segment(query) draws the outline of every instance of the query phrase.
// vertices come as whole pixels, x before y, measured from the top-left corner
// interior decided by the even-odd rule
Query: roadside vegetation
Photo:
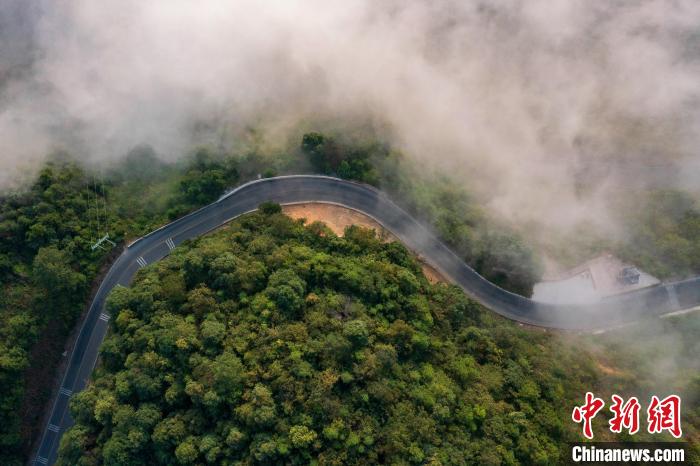
[[[205,150],[196,151],[182,167],[165,165],[146,150],[132,156],[110,174],[101,176],[86,171],[64,155],[56,156],[40,173],[35,183],[25,192],[5,195],[0,201],[0,420],[0,465],[21,464],[33,438],[41,428],[41,416],[53,385],[53,377],[62,361],[65,342],[87,304],[91,289],[102,265],[110,257],[110,251],[91,247],[108,230],[113,241],[121,244],[129,238],[137,237],[168,221],[169,215],[175,216],[215,199],[225,187],[236,183],[238,177],[233,160],[226,160]]]
[[[686,437],[697,438],[697,376],[658,381],[653,359],[642,367],[650,372],[638,382],[632,363],[643,358],[644,349],[627,342],[630,334],[603,336],[586,351],[574,341],[593,343],[591,336],[562,342],[559,336],[526,329],[497,316],[468,299],[457,287],[428,283],[415,259],[401,244],[379,242],[373,231],[350,226],[340,238],[319,222],[306,226],[283,215],[277,205],[269,204],[215,233],[183,245],[167,258],[140,271],[132,288],[115,288],[108,300],[108,311],[114,316],[91,387],[72,399],[71,410],[77,424],[63,437],[59,465],[213,464],[436,464],[560,464],[569,452],[567,442],[581,439],[580,427],[570,421],[572,406],[580,404],[586,390],[607,397],[611,393],[640,396],[659,394],[658,387],[683,386]],[[605,374],[594,350],[606,344],[617,372]],[[694,356],[698,343],[690,341],[677,372],[698,367]],[[603,412],[595,424],[597,438],[614,439],[605,426],[610,414]],[[685,330],[687,339],[698,333],[697,318],[694,329]],[[678,320],[665,323],[677,328]]]
[[[48,165],[40,174],[34,186],[25,193],[4,198],[0,207],[0,418],[0,464],[20,464],[20,452],[26,449],[31,430],[38,430],[40,412],[51,388],[51,379],[41,377],[46,371],[52,373],[59,362],[65,338],[84,306],[90,286],[104,253],[91,251],[90,241],[95,239],[95,233],[89,230],[90,208],[86,199],[101,199],[101,193],[88,183],[81,169],[70,163]],[[42,335],[46,337],[45,344],[40,347],[35,345]],[[24,400],[25,390],[29,388],[28,399]],[[32,386],[27,386],[27,380],[32,380]],[[31,368],[34,378],[26,371]],[[38,390],[34,383],[42,385]],[[27,407],[35,404],[34,409]]]
[[[265,205],[260,213],[250,214],[213,234],[178,248],[167,258],[140,271],[132,288],[115,288],[108,300],[112,331],[101,349],[101,364],[89,389],[72,398],[72,412],[77,424],[63,437],[60,465],[213,464],[340,464],[557,464],[567,440],[576,438],[576,429],[568,422],[570,401],[565,397],[595,383],[596,373],[590,360],[541,332],[530,332],[479,307],[454,286],[431,285],[410,253],[399,243],[381,243],[372,231],[350,226],[341,239],[319,222],[308,226],[282,215],[277,205]]]

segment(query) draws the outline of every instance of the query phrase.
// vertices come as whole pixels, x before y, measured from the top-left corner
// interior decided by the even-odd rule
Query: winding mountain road
[[[288,204],[311,202],[334,203],[360,211],[372,217],[395,235],[408,247],[462,288],[472,297],[489,309],[510,319],[537,326],[562,329],[590,330],[618,326],[648,316],[658,316],[700,305],[700,277],[680,282],[658,285],[604,300],[593,305],[555,305],[537,302],[504,290],[481,277],[438,239],[437,235],[395,204],[383,193],[366,185],[323,176],[300,175],[263,179],[245,184],[198,211],[183,217],[141,238],[127,247],[114,263],[98,289],[75,343],[47,424],[44,429],[38,452],[32,461],[38,465],[53,464],[56,460],[60,437],[73,423],[68,408],[70,397],[85,387],[96,363],[100,346],[107,332],[110,316],[105,313],[104,304],[107,294],[117,285],[129,285],[138,269],[161,259],[183,241],[200,236],[243,214],[257,209],[258,205],[266,201]]]

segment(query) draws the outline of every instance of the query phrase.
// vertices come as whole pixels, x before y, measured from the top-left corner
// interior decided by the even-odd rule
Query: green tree
[[[34,260],[33,267],[33,273],[38,285],[42,287],[49,294],[67,292],[70,294],[76,293],[81,287],[85,285],[86,279],[84,275],[73,270],[70,265],[71,261],[69,254],[54,247],[46,247],[39,250]]]

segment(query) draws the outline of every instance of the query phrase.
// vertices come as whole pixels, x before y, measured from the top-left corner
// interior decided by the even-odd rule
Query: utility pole
[[[107,233],[101,238],[97,240],[97,241],[91,248],[94,252],[97,248],[104,249],[102,245],[104,244],[102,243],[108,243],[112,245],[112,247],[116,246],[116,243],[115,243],[109,239],[109,234]]]

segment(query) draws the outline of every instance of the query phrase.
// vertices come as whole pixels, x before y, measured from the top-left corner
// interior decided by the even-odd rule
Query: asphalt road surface
[[[163,258],[179,243],[206,233],[243,214],[257,209],[258,205],[266,201],[288,204],[317,201],[340,204],[371,216],[399,238],[403,243],[486,307],[507,318],[533,325],[550,328],[588,330],[615,327],[648,316],[657,316],[700,305],[700,277],[680,282],[659,285],[606,299],[593,305],[555,305],[537,302],[505,290],[484,279],[441,242],[433,232],[395,204],[383,193],[369,186],[334,178],[318,176],[290,176],[258,180],[245,184],[213,203],[157,230],[131,244],[115,262],[99,287],[79,334],[53,405],[50,418],[44,429],[38,453],[34,458],[34,465],[54,464],[61,434],[73,424],[68,408],[70,397],[85,387],[97,360],[99,348],[108,329],[109,316],[104,311],[105,298],[115,285],[129,285],[138,269]]]

